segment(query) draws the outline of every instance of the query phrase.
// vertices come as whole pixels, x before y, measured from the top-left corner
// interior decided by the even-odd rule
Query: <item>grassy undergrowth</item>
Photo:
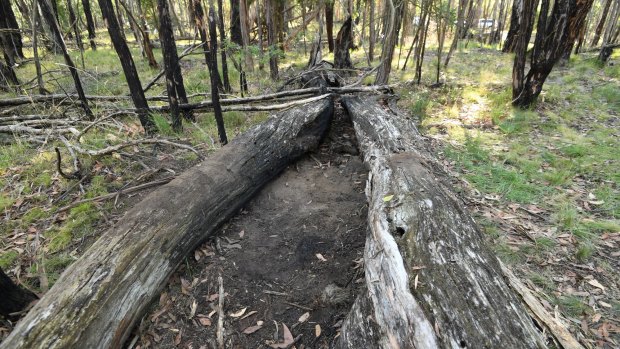
[[[601,67],[592,57],[576,56],[564,67],[557,67],[544,85],[543,92],[537,104],[528,110],[512,109],[510,84],[512,56],[484,49],[463,49],[455,55],[446,74],[446,84],[435,90],[411,85],[401,91],[401,105],[420,118],[422,131],[427,135],[445,141],[441,156],[450,172],[462,179],[465,189],[476,202],[488,208],[478,210],[477,216],[500,258],[530,282],[551,306],[557,306],[566,318],[595,322],[594,328],[602,323],[594,315],[601,312],[606,323],[617,324],[620,318],[618,271],[619,265],[614,247],[620,235],[620,120],[620,65]],[[606,294],[587,283],[594,278],[606,286]],[[620,56],[617,52],[612,59],[617,61]],[[588,268],[586,272],[574,268]]]

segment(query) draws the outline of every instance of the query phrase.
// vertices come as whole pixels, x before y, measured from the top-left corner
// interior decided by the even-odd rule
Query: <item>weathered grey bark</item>
[[[107,26],[110,37],[115,50],[118,56],[125,76],[133,103],[137,110],[137,114],[144,129],[146,134],[151,134],[157,131],[155,124],[150,115],[148,105],[133,58],[125,40],[121,34],[121,29],[114,12],[111,0],[99,0],[99,4],[102,15]]]
[[[386,13],[389,14],[389,20],[386,27],[385,36],[381,57],[381,62],[378,68],[375,83],[377,85],[388,84],[393,55],[398,38],[400,28],[402,19],[404,0],[394,0],[389,2],[389,7],[386,7]]]
[[[120,348],[130,334],[133,326],[179,265],[190,252],[215,232],[218,227],[229,219],[265,184],[285,168],[289,163],[316,146],[326,130],[333,111],[333,103],[329,98],[280,113],[234,139],[231,143],[212,155],[208,159],[182,174],[165,186],[154,191],[132,209],[64,272],[55,284],[0,345],[0,348]]]
[[[369,204],[367,237],[364,255],[365,283],[366,289],[358,297],[343,325],[337,348],[544,348],[542,337],[520,301],[504,279],[498,260],[484,242],[483,236],[466,210],[446,185],[437,180],[433,159],[425,150],[424,141],[409,118],[389,112],[375,101],[358,97],[347,97],[342,100],[353,121],[361,152],[370,171],[366,192]]]

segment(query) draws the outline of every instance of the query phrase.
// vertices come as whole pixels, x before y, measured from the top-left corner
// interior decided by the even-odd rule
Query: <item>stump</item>
[[[241,208],[262,186],[279,173],[291,162],[318,145],[329,123],[333,110],[333,102],[330,97],[278,114],[241,135],[203,162],[188,170],[167,185],[156,190],[127,212],[117,224],[101,236],[84,254],[65,271],[54,285],[2,343],[1,348],[120,348],[150,302],[156,296],[185,257]]]
[[[343,326],[337,348],[537,348],[546,347],[542,337],[520,301],[504,279],[498,260],[485,244],[481,233],[470,215],[448,187],[436,179],[437,168],[433,167],[434,161],[424,149],[423,142],[411,120],[389,112],[375,101],[355,97],[343,98],[343,103],[353,121],[360,148],[370,172],[366,192],[369,204],[368,227],[364,256],[366,289],[358,297]]]

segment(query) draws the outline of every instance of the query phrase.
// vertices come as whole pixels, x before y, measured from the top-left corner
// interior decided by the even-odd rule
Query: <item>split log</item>
[[[289,163],[316,146],[326,130],[333,112],[333,101],[328,98],[278,114],[239,136],[226,146],[204,161],[153,192],[129,211],[116,225],[106,232],[76,261],[64,272],[55,284],[1,344],[0,348],[120,348],[127,338],[133,326],[140,318],[151,300],[156,296],[185,257],[230,218],[266,183],[285,168]]]
[[[357,97],[343,98],[343,104],[351,116],[364,159],[370,170],[367,191],[369,206],[367,239],[364,253],[366,289],[357,298],[343,326],[337,348],[545,348],[543,339],[523,305],[504,278],[498,260],[485,244],[482,235],[472,218],[448,187],[436,179],[434,162],[424,149],[423,141],[410,119],[389,113],[379,103]]]

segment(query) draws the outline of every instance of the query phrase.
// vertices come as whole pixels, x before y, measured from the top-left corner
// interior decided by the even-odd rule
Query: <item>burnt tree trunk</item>
[[[111,0],[99,0],[99,4],[103,18],[107,26],[110,37],[115,50],[118,56],[125,76],[133,103],[135,107],[142,126],[147,134],[151,134],[157,131],[154,123],[149,113],[148,105],[133,59],[126,42],[120,33],[121,29],[117,20]]]
[[[243,41],[241,29],[240,6],[240,0],[230,0],[230,13],[231,17],[230,22],[230,28],[231,42],[243,47]]]
[[[337,36],[334,49],[334,67],[338,69],[346,69],[353,68],[353,64],[352,64],[349,50],[351,49],[352,45],[353,36],[352,35],[352,18],[349,16],[342,26]]]
[[[0,267],[0,293],[3,297],[0,301],[0,315],[9,318],[14,318],[11,314],[19,312],[25,309],[34,301],[39,298],[35,294],[15,284],[10,277],[6,275],[4,271]]]
[[[375,35],[375,0],[370,0],[369,9],[369,42],[368,55],[368,59],[371,63],[374,59]]]
[[[232,90],[229,79],[227,60],[226,49],[225,45],[226,41],[226,33],[224,28],[223,5],[223,0],[217,0],[217,10],[218,18],[217,22],[220,36],[220,43],[222,47],[220,48],[220,52],[222,63],[222,67],[223,87],[225,92],[230,93]]]
[[[58,43],[63,54],[65,62],[69,69],[80,101],[85,113],[88,118],[92,118],[93,116],[87,101],[77,69],[65,45],[59,25],[47,0],[38,0],[39,6],[41,10],[43,18],[48,24],[54,37],[54,41]]]
[[[326,30],[328,45],[329,53],[334,52],[334,39],[333,35],[334,19],[334,6],[335,0],[326,0],[325,5],[325,20]]]
[[[11,65],[5,64],[8,60],[7,54],[2,53],[5,63],[0,59],[0,90],[8,91],[12,85],[19,85],[19,82],[15,73]]]
[[[274,22],[274,13],[275,7],[273,2],[277,0],[265,0],[265,17],[267,29],[267,43],[269,47],[269,57],[270,75],[273,80],[277,80],[279,78],[278,67],[278,57],[276,43],[277,43],[275,23]]]
[[[182,128],[182,122],[180,116],[180,111],[178,107],[179,103],[186,104],[188,100],[186,94],[173,32],[171,18],[167,0],[158,0],[157,4],[160,24],[160,38],[163,54],[163,58],[166,81],[166,86],[171,113],[172,123],[173,130],[180,131]],[[194,120],[192,111],[184,111],[184,117],[189,120]]]
[[[311,149],[316,148],[328,125],[333,111],[333,101],[324,99],[279,113],[235,138],[229,145],[210,155],[208,159],[183,173],[166,185],[149,194],[142,202],[136,205],[66,270],[51,288],[2,343],[0,347],[16,349],[55,348],[121,348],[135,325],[186,256],[213,234],[255,195],[261,187],[285,169],[287,165]]]
[[[499,262],[492,251],[485,244],[483,236],[466,210],[450,189],[450,185],[437,180],[438,167],[429,152],[425,150],[425,140],[420,136],[409,118],[386,111],[385,107],[367,98],[343,97],[343,104],[351,117],[364,160],[370,171],[366,191],[368,203],[368,225],[364,255],[365,290],[361,291],[343,324],[336,348],[545,348],[543,339],[523,305],[503,277]]]
[[[24,59],[22,40],[20,29],[10,3],[9,0],[0,0],[0,45],[9,58],[11,67],[19,59]]]
[[[376,85],[388,84],[393,55],[398,38],[402,18],[404,2],[403,0],[394,0],[386,4],[386,12],[389,13],[389,19],[387,24],[381,57],[381,62],[378,69],[375,81]]]
[[[81,33],[79,29],[78,22],[73,6],[73,4],[71,0],[67,0],[67,8],[69,15],[69,19],[75,38],[76,44],[81,53],[83,50],[82,42]]]
[[[606,20],[608,16],[611,5],[613,1],[614,0],[607,0],[605,3],[604,7],[601,14],[601,17],[596,27],[593,39],[592,40],[591,47],[595,47],[598,43],[600,39]]]
[[[514,0],[512,8],[510,27],[501,52],[508,53],[515,52],[517,43],[517,41],[524,40],[529,43],[535,20],[536,10],[537,9],[539,0],[528,1],[526,0]],[[523,18],[523,16],[530,16],[527,18]]]
[[[547,77],[554,66],[574,43],[579,34],[594,0],[556,0],[549,15],[541,10],[539,18],[539,27],[531,57],[530,69],[524,78],[525,60],[525,52],[528,44],[521,39],[519,46],[516,50],[515,63],[513,67],[513,105],[524,108],[530,106],[537,98]],[[543,0],[541,9],[548,9],[550,0]]]
[[[132,28],[135,28],[140,34],[141,46],[143,49],[143,55],[147,60],[150,67],[155,69],[160,68],[154,56],[153,49],[148,32],[144,18],[142,18],[142,23],[138,22],[138,21],[133,15],[131,9],[129,9],[123,0],[120,0],[120,3],[124,8],[132,24]],[[138,0],[138,12],[141,13],[140,5]],[[137,33],[134,34],[137,36]]]
[[[209,7],[209,17],[208,15],[209,27],[210,43],[211,47],[209,57],[209,62],[208,67],[210,72],[211,92],[211,96],[214,113],[218,131],[219,140],[221,145],[225,145],[228,143],[219,96],[219,88],[218,84],[219,80],[219,74],[217,60],[217,35],[216,30],[215,9],[213,4],[213,0],[210,0]]]
[[[93,51],[96,50],[96,41],[95,43],[96,36],[96,32],[90,4],[90,0],[82,0],[82,3],[86,20],[87,30],[91,48]]]

